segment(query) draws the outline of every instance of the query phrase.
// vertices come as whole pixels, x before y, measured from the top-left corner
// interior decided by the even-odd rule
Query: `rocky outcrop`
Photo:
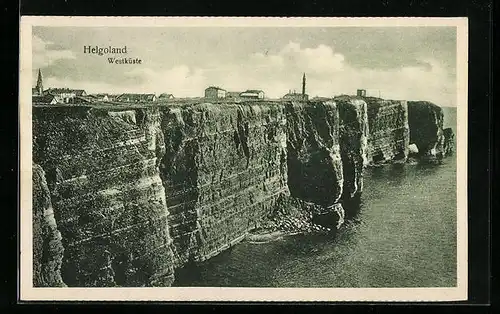
[[[368,155],[367,157],[369,128],[368,121],[367,105],[364,100],[356,97],[343,96],[334,98],[339,111],[340,125],[340,146],[343,169],[344,182],[343,186],[342,203],[348,217],[354,216],[359,209],[360,198],[363,190],[363,169],[368,163]]]
[[[416,155],[418,155],[419,151],[417,146],[415,146],[417,145],[413,143],[408,146],[409,156]]]
[[[294,102],[286,103],[287,129],[287,145],[288,185],[291,195],[301,200],[319,205],[325,210],[319,216],[334,216],[337,221],[342,218],[334,213],[341,211],[340,199],[343,189],[344,181],[339,138],[339,113],[335,102],[311,102],[306,103]],[[332,224],[331,219],[327,219],[329,225],[335,226],[336,222]]]
[[[61,239],[61,234],[58,229],[54,214],[49,192],[43,169],[38,165],[33,162],[33,207],[32,205],[33,214],[33,286],[38,287],[61,287],[66,286],[63,281],[61,275],[61,267],[64,250]]]
[[[409,135],[409,128],[408,121],[409,113],[408,106],[406,101],[392,100],[386,100],[378,98],[368,97],[361,98],[366,101],[368,109],[368,121],[369,127],[368,148],[367,157],[370,164],[376,164],[391,161],[405,161],[408,155]]]
[[[234,104],[197,104],[184,107],[176,107],[164,108],[164,115],[162,126],[167,147],[167,153],[161,163],[161,173],[167,196],[167,204],[171,214],[169,218],[177,265],[182,265],[189,261],[200,261],[210,258],[241,240],[248,231],[258,227],[266,217],[272,213],[281,196],[288,195],[286,153],[286,120],[283,106],[275,103],[248,103]]]
[[[415,143],[419,150],[419,156],[425,159],[439,159],[444,157],[444,145],[443,122],[444,115],[442,108],[430,102],[424,101],[408,101],[408,119],[410,130],[410,144]]]
[[[62,268],[62,276],[67,286],[169,286],[173,280],[173,259],[167,219],[168,213],[165,200],[165,192],[158,171],[159,160],[164,153],[164,143],[160,127],[160,112],[152,108],[117,113],[113,110],[85,107],[33,107],[33,160],[46,171],[47,185],[65,250]]]
[[[451,155],[454,153],[455,145],[455,136],[452,128],[446,128],[443,130],[444,142],[443,148],[444,152],[444,155],[447,156]]]
[[[264,222],[260,228],[252,231],[251,236],[272,234],[277,231],[281,231],[287,234],[318,232],[330,233],[339,229],[344,222],[344,211],[341,204],[337,203],[330,207],[324,207],[320,205],[302,200],[294,197],[283,197],[278,203],[272,215]]]

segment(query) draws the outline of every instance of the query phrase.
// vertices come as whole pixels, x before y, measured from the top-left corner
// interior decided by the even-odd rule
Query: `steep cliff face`
[[[61,234],[57,228],[57,224],[54,218],[54,214],[49,192],[43,169],[38,165],[33,163],[33,226],[33,286],[38,287],[61,287],[65,286],[61,276],[61,267],[64,251],[61,239]]]
[[[444,141],[444,145],[443,147],[444,151],[444,155],[447,156],[451,155],[454,153],[455,145],[455,136],[452,128],[445,128],[443,131]]]
[[[101,109],[85,107],[42,107],[33,107],[33,160],[46,171],[47,185],[65,250],[62,268],[62,276],[67,286],[169,286],[173,280],[171,241],[168,228],[165,194],[158,170],[158,163],[164,152],[164,143],[160,127],[160,115],[157,109],[150,108],[121,111],[116,109]]]
[[[367,154],[369,163],[375,164],[390,161],[405,161],[408,155],[409,135],[409,129],[408,120],[409,114],[407,101],[387,100],[369,97],[363,97],[367,104],[368,114],[369,133],[368,142],[368,150]]]
[[[343,166],[343,174],[344,180],[342,200],[346,211],[346,215],[351,216],[355,214],[359,208],[360,197],[363,190],[363,169],[368,163],[368,158],[367,154],[369,129],[368,120],[367,104],[364,100],[354,97],[343,96],[335,98],[339,111],[340,125],[340,147]]]
[[[328,216],[326,219],[331,226],[331,221],[340,219],[337,214],[340,209],[338,204],[342,194],[344,181],[339,139],[339,112],[334,101],[328,102],[310,102],[306,103],[292,102],[286,104],[287,128],[287,151],[288,173],[288,185],[291,195],[301,200],[319,205],[326,209],[324,215]]]
[[[258,102],[245,104],[199,104],[182,107],[165,108],[162,129],[166,137],[167,152],[161,163],[161,172],[166,191],[168,208],[171,213],[169,218],[177,265],[179,266],[191,260],[202,261],[226,249],[244,237],[246,232],[259,226],[262,220],[272,213],[281,196],[288,195],[286,153],[286,119],[283,106],[279,104]]]
[[[251,230],[263,225],[272,216],[274,225],[285,230],[313,230],[319,224],[327,230],[337,228],[358,209],[363,186],[363,169],[367,164],[406,159],[410,139],[409,128],[415,128],[411,139],[425,155],[452,150],[453,136],[442,130],[442,112],[433,105],[412,105],[409,112],[406,102],[368,98],[341,96],[332,101],[285,102],[262,101],[245,103],[144,105],[114,106],[33,106],[33,194],[34,262],[35,286],[170,286],[174,279],[174,269],[192,261],[203,261],[228,248],[240,240]]]
[[[444,145],[443,122],[444,116],[442,108],[430,102],[422,101],[408,101],[408,109],[410,133],[410,143],[414,144],[418,147],[419,155],[425,158],[439,158],[443,157],[444,151]]]

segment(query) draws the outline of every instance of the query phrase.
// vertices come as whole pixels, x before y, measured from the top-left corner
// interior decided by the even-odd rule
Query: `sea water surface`
[[[244,242],[199,265],[187,267],[177,272],[175,286],[237,287],[456,287],[456,154],[445,159],[443,165],[389,165],[377,168],[370,168],[365,171],[361,209],[356,218],[346,223],[335,237],[315,234],[289,236],[276,241],[260,244]],[[445,127],[452,127],[456,133],[456,109],[445,108]]]

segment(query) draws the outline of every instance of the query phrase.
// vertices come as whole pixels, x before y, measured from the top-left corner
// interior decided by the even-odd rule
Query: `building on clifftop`
[[[264,92],[261,90],[247,90],[239,94],[239,97],[243,98],[252,99],[264,99]]]
[[[152,94],[135,94],[125,93],[127,94],[122,94],[118,96],[115,100],[121,102],[154,102],[157,100],[156,95]]]
[[[300,100],[306,101],[310,98],[309,97],[306,93],[306,76],[304,72],[302,80],[302,93],[298,93],[295,91],[292,92],[291,90],[286,94],[282,97],[282,99],[291,100],[295,100],[302,101]]]
[[[226,95],[227,91],[219,87],[215,86],[211,86],[205,89],[205,98],[220,99],[226,98]]]
[[[168,100],[176,98],[172,95],[174,94],[165,93],[163,93],[159,95],[158,98],[159,101],[164,100]]]
[[[226,98],[229,99],[233,99],[235,100],[240,99],[240,94],[243,92],[236,92],[232,91],[234,92],[227,91],[226,94]]]
[[[52,95],[46,94],[48,95],[33,95],[32,98],[32,104],[53,104],[62,103],[62,101],[59,97]]]
[[[364,89],[358,89],[357,92],[357,96],[362,97],[366,97],[366,90]]]
[[[55,96],[59,98],[62,103],[73,103],[75,97],[80,97],[85,96],[87,95],[85,91],[85,90],[80,89],[58,88],[49,88],[48,90],[44,91],[44,95],[46,94]]]

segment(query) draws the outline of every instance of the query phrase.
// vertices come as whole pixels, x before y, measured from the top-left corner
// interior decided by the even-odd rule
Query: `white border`
[[[89,301],[334,301],[443,301],[466,300],[468,279],[467,264],[467,114],[468,18],[286,18],[250,17],[241,18],[225,17],[73,17],[51,16],[22,16],[20,26],[20,97],[19,101],[20,127],[20,259],[20,299],[24,301],[36,300]],[[176,26],[189,27],[354,27],[402,27],[453,26],[457,27],[457,145],[456,150],[457,168],[457,287],[449,288],[203,288],[199,287],[181,288],[168,287],[164,288],[33,288],[32,283],[32,155],[31,93],[32,57],[32,26],[111,27],[172,27]]]

